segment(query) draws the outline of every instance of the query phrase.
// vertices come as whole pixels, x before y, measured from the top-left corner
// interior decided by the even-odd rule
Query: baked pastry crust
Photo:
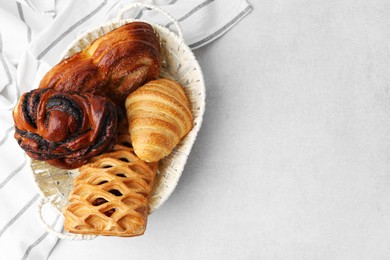
[[[92,158],[90,162],[79,169],[80,173],[74,180],[74,189],[70,195],[70,203],[64,210],[65,221],[64,228],[71,233],[129,237],[141,235],[145,232],[149,207],[148,205],[157,169],[157,164],[147,164],[141,160],[134,154],[133,149],[124,145],[117,144],[112,152],[106,153],[96,157]],[[122,135],[122,142],[127,144],[128,140],[125,143]]]
[[[62,168],[76,168],[87,162],[88,159],[99,154],[111,149],[114,145],[116,141],[117,119],[117,106],[105,97],[93,95],[89,93],[63,93],[50,89],[35,89],[22,95],[18,103],[13,112],[13,116],[15,124],[15,132],[14,136],[23,150],[33,159],[42,160],[46,161],[55,166]]]
[[[125,103],[127,116],[129,124],[129,130],[133,147],[138,157],[147,162],[154,162],[158,161],[169,154],[180,141],[193,127],[193,117],[191,112],[190,105],[183,88],[175,81],[168,79],[158,79],[147,83],[128,96]]]
[[[92,42],[89,47],[63,60],[49,71],[43,78],[40,83],[39,88],[53,88],[59,91],[67,92],[71,91],[78,92],[96,92],[104,95],[108,97],[122,108],[126,97],[139,86],[148,81],[157,78],[160,72],[160,47],[159,40],[157,35],[149,24],[142,22],[133,22],[124,25],[108,33]]]

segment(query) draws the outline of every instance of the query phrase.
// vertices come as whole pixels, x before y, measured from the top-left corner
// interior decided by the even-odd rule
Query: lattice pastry
[[[73,233],[116,236],[133,236],[142,235],[146,228],[148,212],[148,205],[157,169],[157,164],[147,164],[141,160],[134,154],[133,149],[123,145],[115,145],[114,151],[94,157],[90,162],[79,169],[80,173],[74,180],[74,189],[70,195],[70,203],[66,208],[64,213],[65,217],[65,222],[64,226],[65,230]],[[127,143],[126,138],[123,138],[122,143]]]

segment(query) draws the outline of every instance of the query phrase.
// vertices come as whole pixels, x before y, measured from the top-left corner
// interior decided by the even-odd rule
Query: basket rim
[[[104,27],[112,27],[115,29],[125,24],[138,21],[150,24],[154,29],[158,28],[160,36],[161,33],[166,34],[175,39],[181,47],[185,49],[186,54],[189,54],[192,62],[197,71],[200,91],[202,93],[202,97],[198,100],[199,106],[197,122],[188,134],[192,136],[192,141],[187,145],[189,153],[191,151],[202,124],[206,105],[206,89],[203,74],[200,65],[192,51],[182,38],[181,38],[175,33],[167,28],[155,23],[146,20],[138,19],[123,19],[117,20],[109,21],[93,27],[83,32],[68,44],[65,51],[58,57],[60,57],[59,61],[70,56],[68,54],[71,49],[90,34],[100,30]],[[172,185],[165,189],[166,193],[164,197],[161,197],[158,204],[149,212],[151,213],[160,208],[168,199],[172,194],[178,183],[184,170],[189,154],[186,154],[186,158],[180,168],[180,172],[172,182]],[[32,160],[34,159],[29,158],[29,167],[34,177],[34,183],[40,195],[44,198],[50,198],[50,196],[46,196],[40,186],[33,168],[32,167]],[[58,212],[59,210],[56,206],[51,203],[49,204]]]

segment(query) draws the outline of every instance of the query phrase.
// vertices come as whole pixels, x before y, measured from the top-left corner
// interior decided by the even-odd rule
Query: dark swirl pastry
[[[37,89],[23,94],[13,112],[13,116],[15,124],[15,137],[22,149],[33,159],[44,160],[57,167],[70,169],[78,167],[85,163],[88,159],[112,148],[116,140],[117,122],[118,118],[116,105],[105,97],[89,94],[91,93],[65,93],[50,89]]]
[[[139,86],[146,82],[156,78],[160,72],[160,49],[159,40],[153,29],[149,24],[142,22],[133,22],[124,25],[112,31],[97,39],[85,49],[65,59],[51,69],[40,82],[39,88],[53,88],[59,91],[67,92],[71,91],[76,92],[96,92],[108,97],[123,109],[126,97]]]

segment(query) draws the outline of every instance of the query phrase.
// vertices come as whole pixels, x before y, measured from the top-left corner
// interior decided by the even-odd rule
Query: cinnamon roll
[[[67,93],[61,92],[51,89],[37,89],[23,94],[13,112],[13,116],[15,124],[15,137],[21,147],[31,158],[46,161],[55,166],[69,169],[78,167],[85,163],[88,159],[112,148],[116,140],[116,136],[117,122],[118,118],[116,105],[105,97],[86,93]]]

